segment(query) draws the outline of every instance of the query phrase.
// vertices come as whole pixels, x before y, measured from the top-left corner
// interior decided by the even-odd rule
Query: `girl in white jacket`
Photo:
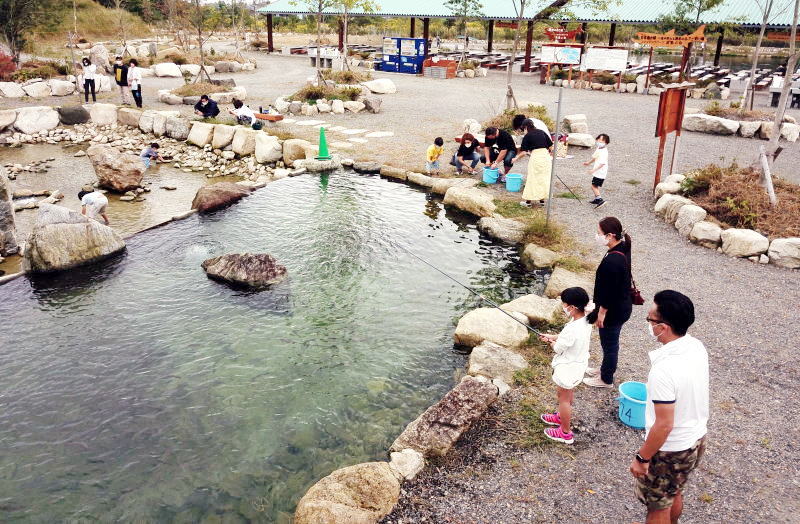
[[[558,412],[541,414],[541,419],[544,423],[553,426],[544,430],[545,435],[552,440],[569,444],[574,443],[574,436],[571,430],[572,405],[574,398],[574,388],[581,383],[589,362],[589,349],[592,326],[587,320],[586,316],[593,308],[587,292],[581,287],[573,287],[564,290],[561,295],[562,307],[566,316],[570,319],[559,335],[540,335],[540,340],[550,344],[555,353],[552,363],[553,371],[553,380],[557,387],[559,408]]]

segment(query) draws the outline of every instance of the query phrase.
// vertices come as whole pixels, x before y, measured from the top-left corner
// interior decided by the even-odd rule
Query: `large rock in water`
[[[480,375],[485,376],[491,379],[499,378],[508,384],[513,383],[514,372],[527,368],[528,364],[527,360],[520,354],[499,345],[489,342],[486,342],[474,348],[471,353],[469,358],[468,371],[469,375]]]
[[[800,237],[793,237],[791,238],[782,238],[773,240],[770,245],[768,252],[770,263],[778,266],[792,269],[796,269],[800,268]]]
[[[575,273],[558,266],[552,273],[545,289],[545,295],[550,298],[558,298],[565,289],[572,287],[582,287],[592,297],[593,283],[589,277]]]
[[[24,269],[33,272],[49,272],[63,270],[98,261],[121,251],[125,248],[125,242],[113,229],[79,213],[57,205],[41,203],[37,219],[26,246],[24,258]]]
[[[525,326],[528,321],[527,317],[519,313],[511,312],[507,314],[495,308],[478,308],[464,315],[459,321],[454,334],[454,340],[457,344],[474,347],[488,341],[510,348],[522,347],[529,338],[528,330]]]
[[[479,189],[474,187],[468,188],[455,186],[450,188],[446,193],[444,199],[444,204],[453,206],[479,217],[492,217],[496,208],[492,195]]]
[[[92,163],[101,187],[117,192],[122,193],[132,190],[140,186],[145,170],[144,165],[137,155],[121,152],[111,146],[100,144],[96,144],[89,147],[86,152]]]
[[[186,141],[199,147],[203,147],[208,144],[210,144],[213,138],[215,126],[213,124],[194,121]]]
[[[66,106],[57,108],[61,124],[66,125],[73,125],[82,124],[88,122],[90,118],[89,112],[83,106]]]
[[[354,465],[336,470],[313,485],[297,504],[293,524],[369,524],[377,522],[383,517],[392,511],[399,498],[400,492],[400,482],[387,462],[371,462]]]
[[[558,253],[532,243],[528,243],[525,247],[520,259],[524,266],[529,270],[548,268],[553,267],[561,257]]]
[[[199,188],[195,196],[191,208],[196,209],[201,213],[213,211],[230,205],[250,194],[250,189],[244,186],[230,182],[218,182],[218,183],[207,185]]]
[[[490,218],[481,218],[478,222],[478,229],[483,233],[493,238],[514,244],[522,242],[525,236],[526,225],[519,221],[510,218],[496,217]]]
[[[531,323],[543,322],[548,323],[555,323],[563,314],[561,307],[561,301],[557,299],[552,299],[533,294],[529,294],[517,298],[500,306],[504,311],[521,313],[526,316]]]
[[[283,149],[277,137],[269,135],[264,132],[257,132],[255,136],[255,160],[259,163],[274,163],[282,159],[283,153]]]
[[[448,190],[454,187],[460,187],[464,188],[473,187],[480,183],[480,181],[476,179],[463,177],[465,178],[432,178],[433,182],[430,187],[432,192],[442,195],[446,194]]]
[[[288,166],[293,166],[295,160],[306,159],[306,148],[312,145],[310,142],[302,139],[286,139],[283,144],[283,162]]]
[[[31,107],[22,107],[17,110],[17,117],[14,126],[18,131],[27,134],[31,134],[56,128],[60,121],[58,112],[52,108],[47,106],[33,106]]]
[[[231,149],[240,157],[247,156],[253,154],[255,150],[256,139],[256,135],[259,131],[244,127],[238,127],[235,132],[231,145]]]
[[[18,252],[18,246],[16,236],[15,228],[14,207],[12,201],[12,191],[4,169],[0,166],[0,256],[4,257]]]
[[[227,254],[205,260],[201,265],[206,272],[209,278],[229,283],[233,285],[258,289],[267,287],[280,282],[287,277],[287,269],[281,265],[269,254],[257,254],[243,253],[241,254]]]
[[[444,456],[465,431],[475,422],[498,397],[498,390],[496,386],[484,379],[466,376],[437,403],[429,408],[415,420],[410,423],[392,444],[391,450],[398,451],[409,448],[418,451],[426,456]]]
[[[214,131],[212,141],[212,149],[222,149],[230,145],[232,141],[237,128],[238,127],[225,124],[216,124],[214,127]]]

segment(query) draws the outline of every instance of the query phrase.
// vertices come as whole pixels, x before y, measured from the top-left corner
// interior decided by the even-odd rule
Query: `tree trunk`
[[[320,0],[318,5],[317,20],[317,39],[316,62],[317,78],[317,82],[319,86],[325,85],[321,69],[321,33],[322,11],[323,9],[322,0]]]
[[[349,19],[347,6],[345,4],[344,8],[343,23],[343,48],[344,66],[346,70],[350,70],[348,51],[348,23]]]
[[[754,56],[749,78],[749,84],[745,99],[745,103],[741,108],[741,112],[745,111],[748,106],[751,110],[753,108],[754,96],[755,76],[757,68],[760,51],[768,20],[771,11],[773,0],[766,0],[760,31],[754,51]]]
[[[781,126],[786,109],[786,106],[791,88],[792,80],[792,76],[797,66],[798,58],[798,54],[796,48],[796,40],[798,21],[800,14],[800,0],[794,0],[794,11],[790,39],[789,56],[785,75],[778,106],[773,124],[772,134],[767,152],[767,155],[771,166],[774,161],[776,151],[777,151],[781,133]]]
[[[513,71],[513,67],[519,45],[520,38],[526,0],[520,0],[520,7],[517,19],[517,27],[515,31],[515,36],[509,61],[507,68],[507,80],[506,107],[507,110],[513,109],[515,106],[512,84]]]

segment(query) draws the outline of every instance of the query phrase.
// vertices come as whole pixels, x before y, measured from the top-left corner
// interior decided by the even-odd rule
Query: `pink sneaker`
[[[540,415],[540,419],[546,424],[554,426],[561,426],[561,421],[559,413],[546,413]]]
[[[574,441],[574,436],[572,432],[568,433],[563,432],[560,427],[553,427],[544,429],[544,433],[546,437],[552,440],[560,442],[567,444],[572,444]]]

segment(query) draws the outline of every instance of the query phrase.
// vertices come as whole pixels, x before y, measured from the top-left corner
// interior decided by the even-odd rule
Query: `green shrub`
[[[291,95],[290,100],[295,101],[306,102],[314,105],[318,99],[351,101],[355,101],[361,94],[361,89],[356,87],[340,88],[335,88],[328,86],[324,86],[306,85],[298,91]]]
[[[169,53],[164,56],[164,62],[171,62],[177,65],[184,65],[188,63],[186,58],[183,54],[175,53]]]
[[[332,80],[337,84],[358,84],[372,79],[372,74],[368,71],[333,71],[329,69],[322,70],[323,77],[327,80]]]
[[[40,78],[47,79],[59,76],[59,72],[51,65],[38,66],[40,67],[20,69],[11,75],[12,81],[23,82],[35,78]]]
[[[551,79],[555,80],[559,80],[567,79],[569,76],[569,71],[564,69],[559,68],[551,71],[551,76],[550,74]]]
[[[592,81],[605,85],[616,85],[618,81],[618,76],[612,74],[608,72],[603,72],[592,75]]]
[[[531,105],[527,107],[502,111],[502,113],[483,123],[484,129],[490,127],[496,127],[511,132],[512,130],[512,121],[514,116],[521,113],[529,117],[536,118],[543,121],[549,129],[554,130],[556,125],[547,112],[545,106]]]

